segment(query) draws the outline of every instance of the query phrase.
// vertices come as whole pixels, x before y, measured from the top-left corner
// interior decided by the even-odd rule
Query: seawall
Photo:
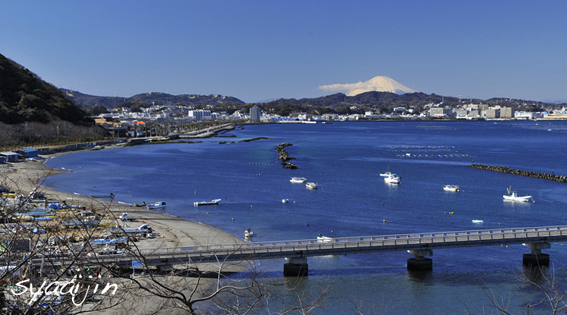
[[[499,172],[504,173],[543,179],[561,182],[567,182],[567,176],[544,173],[540,173],[526,170],[522,170],[514,169],[508,167],[498,166],[493,166],[477,164],[473,164],[468,166],[474,168]]]

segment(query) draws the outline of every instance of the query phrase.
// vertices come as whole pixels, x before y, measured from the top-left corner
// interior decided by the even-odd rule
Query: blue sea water
[[[116,193],[116,200],[130,203],[167,201],[167,213],[198,222],[204,222],[241,237],[245,229],[254,229],[256,241],[303,239],[314,239],[319,233],[334,237],[465,230],[504,227],[527,227],[565,224],[567,184],[469,168],[470,163],[506,166],[511,168],[567,175],[567,122],[513,121],[475,122],[344,122],[329,124],[249,125],[201,142],[137,146],[120,149],[73,153],[51,159],[47,163],[50,167],[71,169],[75,172],[48,178],[44,184],[54,189],[86,195]],[[333,298],[321,314],[331,309],[343,314],[354,312],[352,301],[385,307],[389,314],[444,314],[494,312],[487,297],[492,292],[503,299],[512,296],[510,308],[519,308],[521,303],[517,295],[531,290],[517,281],[517,275],[530,273],[521,264],[522,254],[530,251],[519,245],[441,250],[434,251],[432,272],[418,274],[406,271],[406,260],[413,256],[404,252],[308,258],[310,273],[300,286],[309,290],[332,283]],[[293,143],[287,149],[299,169],[291,170],[280,167],[274,147],[284,142]],[[521,195],[531,194],[536,203],[504,203],[502,196],[510,186]],[[549,252],[554,268],[563,268],[567,253],[563,244],[553,244]],[[319,184],[319,189],[314,191],[288,181],[290,176],[301,176]],[[402,185],[387,185],[379,174],[389,170],[402,176]],[[269,275],[282,278],[283,260],[270,263]],[[193,202],[222,198],[220,205],[212,207],[193,207]],[[461,186],[460,193],[445,192],[441,187],[447,183]],[[268,137],[262,141],[239,142],[256,137]],[[471,220],[483,220],[483,224],[474,224]],[[287,205],[280,201],[289,198]]]

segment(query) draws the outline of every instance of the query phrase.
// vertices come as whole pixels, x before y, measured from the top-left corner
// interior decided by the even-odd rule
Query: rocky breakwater
[[[567,176],[544,173],[541,173],[525,170],[512,169],[512,168],[500,166],[492,166],[477,164],[473,164],[468,166],[474,168],[499,172],[504,173],[523,176],[538,178],[547,180],[551,180],[561,182],[567,182]]]
[[[275,149],[278,153],[278,160],[280,160],[283,167],[286,168],[293,169],[297,169],[297,166],[289,161],[295,159],[295,158],[290,156],[286,150],[285,148],[289,146],[290,146],[294,145],[290,143],[283,143],[275,147]]]

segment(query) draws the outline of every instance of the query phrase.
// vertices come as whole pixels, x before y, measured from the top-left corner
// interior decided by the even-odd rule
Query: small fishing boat
[[[289,199],[282,199],[282,203],[288,203],[289,201]]]
[[[246,229],[248,230],[245,230],[244,234],[245,238],[249,238],[253,237],[254,233],[255,232],[251,231],[251,229]]]
[[[333,238],[325,236],[324,236],[321,234],[320,233],[317,237],[318,244],[319,243],[327,243],[335,241],[333,239]]]
[[[296,184],[296,183],[299,184],[306,183],[306,178],[302,177],[290,177],[290,182]]]
[[[92,198],[103,199],[110,199],[114,198],[115,195],[112,193],[104,195],[94,194],[96,195],[91,195]]]
[[[161,202],[150,203],[146,205],[146,207],[148,210],[153,209],[158,209],[165,208],[166,204],[167,203],[163,201],[159,201]]]
[[[307,184],[306,182],[306,187],[307,189],[316,190],[318,187],[316,183],[312,182],[308,182]]]
[[[459,186],[457,185],[444,185],[443,187],[444,191],[459,192],[460,190]]]
[[[511,186],[508,188],[507,189],[508,195],[503,195],[503,199],[504,201],[519,202],[528,202],[531,198],[532,200],[532,196],[527,195],[525,196],[518,196],[517,192],[511,190]]]
[[[396,174],[392,173],[389,170],[388,172],[380,174],[380,176],[384,177],[384,181],[387,183],[392,184],[400,184],[401,182],[401,177]]]
[[[482,224],[483,222],[483,220],[472,220],[472,223],[478,224]]]
[[[194,206],[200,206],[213,205],[217,205],[222,200],[220,199],[213,199],[215,200],[207,201],[194,202]]]

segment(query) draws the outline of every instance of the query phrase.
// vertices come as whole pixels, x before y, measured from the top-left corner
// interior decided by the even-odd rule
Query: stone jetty
[[[294,145],[290,143],[283,143],[275,147],[275,149],[278,153],[278,160],[280,160],[283,167],[286,168],[293,169],[297,169],[297,166],[289,161],[295,159],[294,157],[291,157],[285,149],[286,147]]]
[[[561,182],[567,182],[567,176],[544,173],[541,173],[525,170],[512,169],[512,168],[500,166],[492,166],[477,164],[473,164],[468,166],[474,168],[499,172],[504,173],[543,179]]]

